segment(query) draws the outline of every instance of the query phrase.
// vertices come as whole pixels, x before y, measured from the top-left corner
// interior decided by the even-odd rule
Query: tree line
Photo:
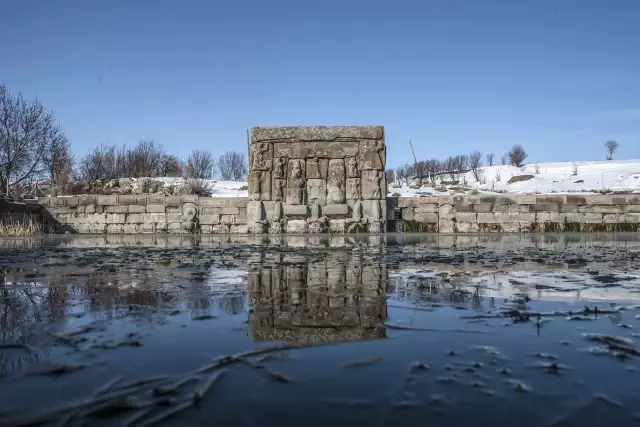
[[[11,188],[27,181],[49,180],[55,185],[61,186],[73,181],[86,181],[134,177],[180,177],[200,179],[210,179],[217,175],[226,180],[239,180],[246,176],[248,169],[245,155],[231,150],[217,158],[209,151],[195,150],[184,160],[167,152],[162,145],[151,139],[141,140],[131,147],[124,145],[102,145],[95,147],[85,156],[76,157],[72,151],[70,142],[52,112],[47,110],[39,100],[28,101],[19,94],[12,94],[5,85],[0,84],[0,189],[9,194]]]

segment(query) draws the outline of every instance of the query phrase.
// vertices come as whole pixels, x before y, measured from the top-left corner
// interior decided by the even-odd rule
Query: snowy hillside
[[[410,188],[404,184],[399,188],[395,188],[398,184],[389,185],[389,192],[407,196],[426,194],[443,194],[464,193],[474,190],[484,193],[494,193],[492,192],[519,194],[546,193],[589,193],[612,192],[635,192],[640,193],[640,160],[615,161],[583,162],[568,162],[529,164],[519,168],[512,166],[495,166],[482,168],[480,172],[480,183],[471,171],[457,177],[458,185],[442,185],[453,179],[448,175],[439,177],[434,186],[424,186],[420,189]]]
[[[477,181],[472,171],[455,177],[459,184],[451,184],[451,176],[447,175],[439,176],[434,185],[428,184],[418,189],[415,181],[410,182],[411,186],[396,183],[388,185],[389,195],[396,194],[404,196],[463,194],[472,192],[525,194],[542,193],[588,193],[617,192],[640,193],[640,160],[614,161],[582,162],[566,162],[529,164],[519,168],[512,166],[494,166],[481,169],[481,182]],[[247,181],[225,181],[209,180],[213,192],[212,197],[248,197]],[[187,181],[181,178],[153,178],[169,185],[179,185]],[[518,179],[525,179],[521,181],[509,183]]]

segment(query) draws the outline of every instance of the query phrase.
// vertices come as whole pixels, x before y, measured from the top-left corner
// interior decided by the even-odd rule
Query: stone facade
[[[386,152],[383,126],[352,127],[342,126],[311,126],[307,127],[254,127],[251,132],[249,181],[248,230],[253,233],[276,233],[376,232],[385,231],[387,207],[386,202],[387,191],[385,178]]]
[[[255,201],[248,198],[221,198],[190,196],[145,196],[131,195],[59,197],[49,197],[17,203],[0,199],[0,221],[20,221],[27,218],[43,221],[46,232],[135,234],[139,233],[204,234],[281,233],[324,233],[328,228],[333,232],[371,232],[486,233],[640,231],[640,195],[544,195],[450,196],[403,198],[388,198],[384,200],[349,199],[349,168],[345,166],[345,203],[328,203],[315,198],[308,202],[308,194],[323,194],[328,184],[329,162],[325,162],[327,167],[327,185],[316,183],[323,178],[311,178],[290,188],[298,201],[307,196],[307,203],[291,204],[281,200]],[[334,189],[331,202],[342,200],[342,189]],[[297,162],[298,166],[302,172],[302,162]],[[374,221],[381,217],[387,222]]]

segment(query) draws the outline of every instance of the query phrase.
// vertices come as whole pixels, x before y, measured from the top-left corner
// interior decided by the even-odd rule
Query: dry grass
[[[39,235],[43,233],[43,227],[41,223],[31,218],[20,221],[11,220],[5,221],[0,221],[0,236],[9,237],[19,237]]]

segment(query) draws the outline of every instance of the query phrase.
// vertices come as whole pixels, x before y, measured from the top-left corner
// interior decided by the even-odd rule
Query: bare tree
[[[502,165],[506,165],[507,163],[507,156],[505,155],[504,154],[501,158],[501,163]]]
[[[612,160],[613,159],[613,155],[617,150],[619,146],[619,144],[614,140],[610,140],[605,143],[605,146],[607,150],[607,155],[606,159],[608,160]]]
[[[528,155],[524,149],[521,145],[517,144],[518,145],[514,145],[508,153],[509,163],[514,166],[518,167],[522,166],[524,161]]]
[[[387,169],[385,172],[386,180],[388,184],[390,184],[394,182],[395,175],[395,171],[392,169]]]
[[[215,158],[211,152],[199,150],[194,150],[189,156],[186,163],[186,173],[189,178],[204,179],[210,179],[213,177],[215,170]]]
[[[493,166],[494,164],[494,154],[492,153],[488,153],[486,156],[486,158],[488,166]]]
[[[471,169],[474,176],[477,181],[480,182],[482,177],[480,172],[482,172],[480,168],[483,166],[482,159],[482,154],[478,151],[474,151],[468,156],[468,160],[469,168]]]
[[[71,150],[71,145],[65,135],[59,132],[53,136],[50,145],[45,153],[44,162],[47,175],[53,185],[57,191],[63,191],[70,179],[74,163],[74,157]]]
[[[118,162],[121,169],[126,160],[118,152],[117,146],[113,145],[101,145],[92,149],[91,152],[82,157],[78,163],[76,174],[77,179],[86,181],[90,181],[106,179],[114,179],[118,177],[119,173]]]
[[[162,164],[166,155],[164,148],[153,140],[140,140],[134,149],[130,150],[124,150],[126,159],[125,163],[127,166],[126,177],[133,177],[137,178],[144,177],[155,177],[161,174]]]
[[[225,180],[239,180],[247,174],[248,168],[244,155],[234,151],[229,151],[218,158],[218,168],[221,177]]]
[[[412,168],[410,164],[406,163],[405,165],[397,167],[396,170],[396,174],[397,178],[400,182],[404,181],[405,185],[409,185],[409,179],[411,178]]]
[[[40,176],[46,172],[45,157],[51,147],[52,141],[58,138],[64,138],[64,133],[56,122],[53,113],[46,110],[42,104],[37,100],[30,102],[24,100],[20,94],[13,96],[4,85],[0,85],[0,184],[9,195],[9,188],[27,179],[31,179]]]
[[[162,160],[160,171],[160,176],[165,177],[178,177],[182,175],[183,171],[183,167],[181,162],[176,156],[166,154]]]
[[[573,162],[572,165],[572,175],[577,177],[579,168],[577,163]]]

